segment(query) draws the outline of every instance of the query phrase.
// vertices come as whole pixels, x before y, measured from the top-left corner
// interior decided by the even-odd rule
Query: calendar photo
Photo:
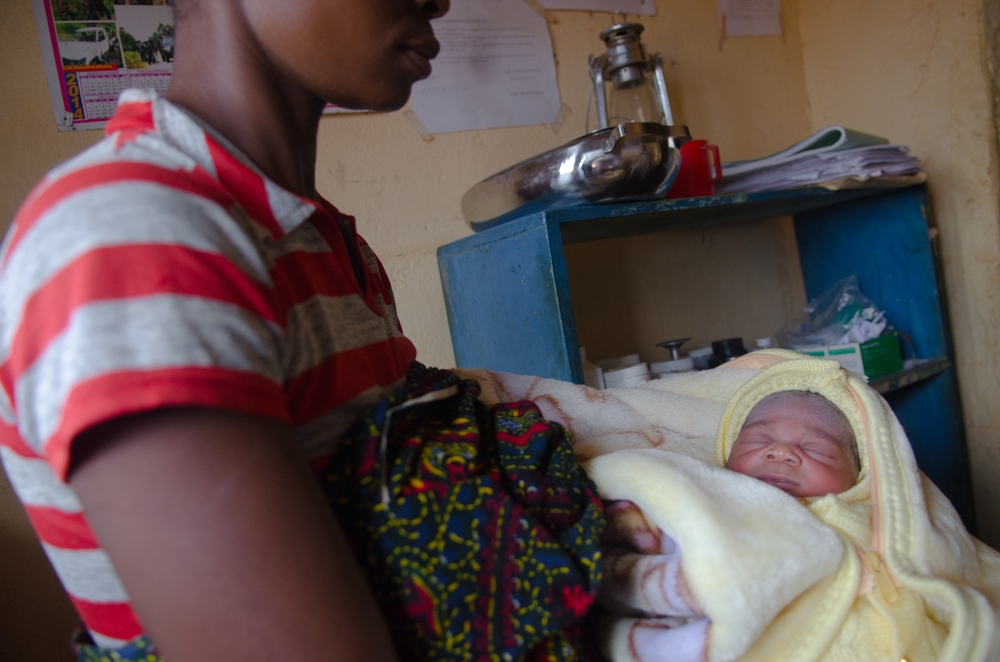
[[[162,95],[168,91],[174,60],[174,27],[173,0],[32,0],[56,125],[59,131],[101,129],[114,113],[120,93],[127,88],[151,89]],[[359,112],[328,105],[325,113],[350,113]]]
[[[171,72],[174,47],[174,27],[172,6],[116,5],[116,18],[124,54],[126,68],[130,70],[148,70]]]

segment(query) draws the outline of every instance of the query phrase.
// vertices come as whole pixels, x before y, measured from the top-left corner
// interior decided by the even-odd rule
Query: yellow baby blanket
[[[710,662],[746,661],[853,662],[870,660],[962,662],[1000,660],[1000,554],[969,536],[947,498],[918,470],[906,435],[884,400],[859,377],[843,370],[835,363],[779,350],[752,353],[715,370],[671,376],[636,388],[600,392],[563,382],[480,371],[463,371],[482,382],[487,403],[527,398],[535,400],[548,418],[562,422],[575,435],[577,452],[605,499],[633,501],[641,511],[640,524],[609,509],[609,528],[626,538],[645,529],[664,532],[674,546],[614,551],[606,562],[604,600],[616,613],[602,634],[604,649],[615,662],[671,660],[670,651],[653,649],[638,632],[703,625],[698,658]],[[819,392],[845,412],[855,431],[863,468],[857,486],[842,494],[799,500],[761,482],[720,468],[749,410],[764,396],[783,389]]]

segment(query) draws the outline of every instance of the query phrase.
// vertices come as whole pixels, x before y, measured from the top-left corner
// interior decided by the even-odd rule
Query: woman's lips
[[[409,43],[405,45],[403,51],[415,72],[422,80],[430,76],[432,69],[430,61],[436,57],[440,50],[440,44],[435,38],[429,38]]]
[[[432,69],[429,59],[425,56],[413,49],[406,48],[404,53],[412,68],[419,79],[425,79],[430,76]]]

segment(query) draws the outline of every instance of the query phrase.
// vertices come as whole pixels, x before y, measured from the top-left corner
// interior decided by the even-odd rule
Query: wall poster
[[[128,88],[151,88],[162,94],[169,86],[174,55],[174,39],[173,0],[32,0],[56,124],[61,131],[103,128],[106,121],[113,115],[120,92]],[[328,105],[327,112],[353,112]]]
[[[412,110],[429,133],[435,133],[552,123],[560,111],[560,101],[552,43],[546,20],[522,0],[464,0],[452,3],[449,14],[435,22],[434,30],[441,44],[441,51],[433,66],[433,72],[427,80],[419,82],[413,88]]]

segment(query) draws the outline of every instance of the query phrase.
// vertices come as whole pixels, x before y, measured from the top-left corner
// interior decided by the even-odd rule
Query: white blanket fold
[[[481,382],[486,404],[533,399],[547,418],[562,423],[574,436],[576,453],[607,501],[636,503],[636,509],[610,504],[608,538],[617,547],[609,549],[601,598],[616,614],[599,635],[611,662],[663,662],[687,659],[709,662],[853,662],[881,659],[946,662],[988,662],[1000,660],[1000,554],[971,537],[946,498],[918,470],[906,436],[885,401],[860,378],[843,372],[837,364],[776,349],[751,354],[716,370],[666,377],[638,388],[598,391],[566,382],[475,370],[458,371]],[[748,407],[772,390],[811,390],[825,396],[851,418],[863,467],[860,483],[845,494],[798,500],[762,482],[720,468]]]
[[[839,567],[844,550],[840,537],[793,497],[772,486],[680,454],[649,449],[619,451],[592,459],[584,465],[605,499],[630,501],[638,506],[647,519],[675,541],[681,554],[639,555],[639,560],[626,557],[607,570],[602,593],[610,600],[651,616],[707,616],[712,622],[708,662],[733,660],[746,650],[772,620],[792,600]],[[610,650],[628,650],[628,642],[611,641]],[[687,591],[696,603],[695,612],[682,602]]]

